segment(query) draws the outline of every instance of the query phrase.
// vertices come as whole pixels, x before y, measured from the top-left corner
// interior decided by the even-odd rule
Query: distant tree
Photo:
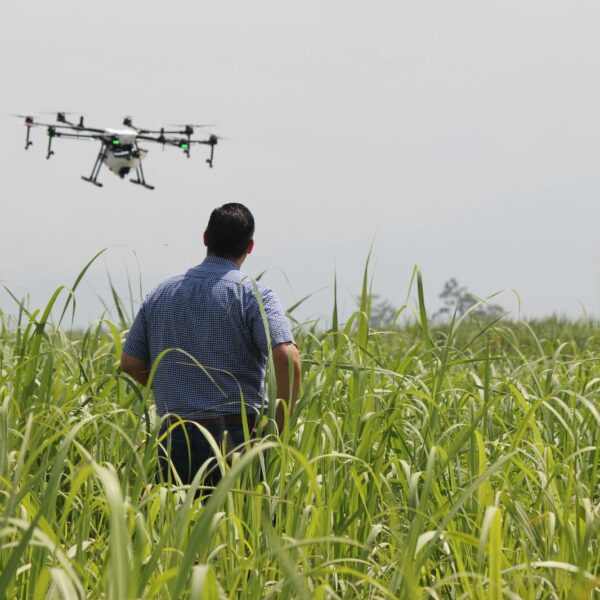
[[[460,317],[479,303],[477,307],[473,309],[472,313],[480,318],[489,319],[497,318],[504,313],[504,309],[500,305],[494,304],[483,303],[464,286],[460,286],[458,282],[454,277],[445,282],[443,290],[439,295],[444,304],[433,316],[437,318],[450,317],[455,313]]]
[[[374,329],[383,330],[391,329],[397,309],[386,300],[381,298],[378,294],[373,294],[371,298],[371,306],[370,311],[369,326]]]
[[[397,309],[388,301],[383,298],[378,294],[372,294],[370,297],[369,324],[370,329],[382,330],[391,329],[394,323],[394,319]],[[356,303],[360,306],[361,300],[360,296],[356,296]]]

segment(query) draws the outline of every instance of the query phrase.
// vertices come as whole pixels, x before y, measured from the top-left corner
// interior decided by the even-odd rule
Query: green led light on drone
[[[115,145],[120,145],[121,141],[120,143],[120,140],[112,140],[112,144]]]
[[[190,148],[189,147],[189,145],[184,143],[180,144],[180,147],[184,149]]]

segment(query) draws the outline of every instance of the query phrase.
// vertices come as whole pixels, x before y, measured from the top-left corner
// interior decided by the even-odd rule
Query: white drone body
[[[142,163],[149,151],[140,147],[139,143],[153,142],[168,146],[175,146],[183,150],[184,154],[189,158],[192,144],[202,144],[210,146],[210,156],[206,161],[212,169],[213,164],[214,148],[218,141],[217,136],[211,135],[206,139],[193,139],[194,125],[181,125],[182,129],[172,130],[148,130],[133,126],[131,117],[126,117],[122,123],[127,129],[106,129],[86,127],[82,116],[77,124],[66,119],[65,113],[58,113],[56,118],[57,124],[36,122],[32,116],[16,115],[24,117],[27,130],[25,150],[31,146],[30,135],[31,127],[39,126],[46,127],[46,132],[49,137],[47,155],[48,160],[53,154],[52,143],[54,137],[95,140],[101,143],[99,154],[89,177],[82,176],[82,179],[100,187],[104,184],[98,182],[98,175],[103,164],[107,165],[110,171],[124,179],[133,169],[138,178],[129,180],[148,189],[155,189],[146,183],[142,167]]]
[[[135,130],[123,130],[107,129],[106,132],[112,136],[112,143],[107,149],[104,161],[110,170],[123,179],[132,169],[137,170],[141,167],[141,161],[147,156],[148,151],[139,147],[137,153],[132,153],[127,150],[122,149],[132,147],[136,143],[137,133]]]

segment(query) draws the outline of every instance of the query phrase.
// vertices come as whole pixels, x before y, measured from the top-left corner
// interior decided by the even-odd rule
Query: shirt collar
[[[240,269],[236,263],[226,258],[215,256],[207,256],[200,264],[188,270],[189,275],[199,274],[203,271],[208,271],[224,273],[234,270],[239,271]]]
[[[234,269],[239,270],[238,265],[233,261],[229,259],[223,257],[215,256],[207,256],[201,264],[207,266],[225,268],[229,270]]]

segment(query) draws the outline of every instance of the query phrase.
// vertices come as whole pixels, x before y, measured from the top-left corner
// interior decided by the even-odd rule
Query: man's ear
[[[208,246],[208,238],[207,231],[205,231],[203,235],[203,238],[204,244],[207,248]]]
[[[252,251],[254,247],[254,240],[252,239],[249,243],[246,252],[246,254],[250,254]]]

